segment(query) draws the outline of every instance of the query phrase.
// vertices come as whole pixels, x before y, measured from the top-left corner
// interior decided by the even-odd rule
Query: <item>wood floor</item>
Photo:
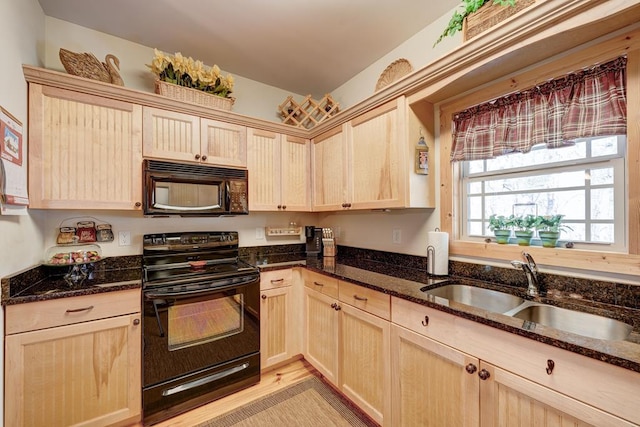
[[[302,359],[294,361],[279,368],[262,373],[260,382],[256,385],[240,391],[228,396],[192,410],[160,423],[154,425],[154,427],[191,427],[205,421],[241,406],[266,395],[292,385],[312,376],[315,371],[314,368]],[[142,426],[142,423],[136,426]]]

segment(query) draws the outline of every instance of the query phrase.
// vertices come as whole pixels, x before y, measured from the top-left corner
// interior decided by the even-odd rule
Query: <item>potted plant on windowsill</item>
[[[517,240],[517,244],[521,246],[529,246],[537,220],[535,215],[527,214],[529,215],[510,216],[510,224],[513,226],[515,235]]]
[[[492,214],[489,219],[489,229],[494,232],[495,237],[498,244],[507,244],[509,240],[511,234],[511,230],[508,222],[508,218],[502,215],[498,215]]]
[[[552,215],[548,216],[537,216],[535,227],[542,242],[542,247],[555,247],[559,238],[561,230],[572,230],[572,228],[566,225],[562,224],[562,222],[564,215]]]

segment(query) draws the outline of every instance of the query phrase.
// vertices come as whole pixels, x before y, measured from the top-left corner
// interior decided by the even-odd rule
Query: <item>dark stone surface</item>
[[[264,271],[305,265],[309,269],[452,314],[631,370],[640,372],[640,286],[543,274],[539,275],[545,290],[535,301],[617,319],[633,325],[634,330],[625,341],[607,341],[580,336],[500,314],[457,303],[440,304],[422,290],[454,282],[506,292],[526,298],[526,278],[521,270],[449,261],[449,276],[435,277],[426,274],[426,258],[415,256],[342,246],[338,247],[338,257],[306,257],[304,244],[240,248],[240,258]],[[67,270],[61,271],[61,267],[38,266],[2,279],[2,304],[5,305],[141,287],[141,256],[106,258],[96,263],[93,276],[79,285],[69,285],[63,277]]]
[[[141,287],[141,256],[125,256],[105,258],[97,262],[85,265],[87,269],[87,276],[83,280],[74,282],[63,277],[75,266],[56,267],[41,265],[2,279],[2,305],[8,305],[99,293]]]
[[[455,262],[450,262],[449,277],[434,277],[426,274],[426,260],[422,261],[418,257],[340,246],[337,258],[306,257],[302,254],[291,254],[287,259],[291,265],[274,266],[269,268],[286,268],[292,265],[305,265],[308,269],[385,293],[541,342],[631,370],[640,372],[640,311],[636,310],[640,286],[626,285],[582,279],[567,278],[563,276],[541,275],[548,292],[540,297],[532,298],[526,296],[526,281],[523,271],[511,268],[503,268]],[[437,287],[448,283],[457,283],[491,289],[516,295],[534,301],[621,320],[634,326],[632,334],[625,341],[609,341],[585,337],[493,312],[454,302],[448,302],[444,305],[431,298],[423,290]],[[284,255],[278,262],[285,262]]]

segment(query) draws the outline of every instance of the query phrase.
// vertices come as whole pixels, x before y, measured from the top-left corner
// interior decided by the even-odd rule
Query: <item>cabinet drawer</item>
[[[328,276],[309,271],[306,271],[304,278],[305,286],[326,295],[334,298],[338,298],[338,279],[333,278]]]
[[[434,309],[399,298],[393,297],[391,300],[391,316],[392,322],[420,334],[437,340],[443,343],[453,346],[454,341],[450,339],[453,332],[452,328],[458,317]]]
[[[343,281],[339,281],[339,300],[345,303],[349,304],[362,310],[387,320],[390,320],[390,296],[381,292],[347,282]]]
[[[289,269],[276,270],[264,272],[260,272],[260,289],[265,290],[287,286],[291,286],[292,282],[292,268],[287,268]]]
[[[5,310],[6,317],[5,326],[7,335],[29,331],[77,323],[127,314],[141,312],[141,289],[129,289],[131,290],[107,292],[93,295],[88,295],[13,305],[6,306]]]

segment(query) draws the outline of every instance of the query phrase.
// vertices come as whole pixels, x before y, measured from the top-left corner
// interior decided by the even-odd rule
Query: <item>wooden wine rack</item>
[[[284,124],[291,125],[302,128],[311,129],[323,121],[337,113],[339,110],[339,104],[335,102],[328,93],[319,101],[312,99],[311,95],[307,95],[301,103],[296,102],[292,96],[288,96],[282,104],[278,108]]]

